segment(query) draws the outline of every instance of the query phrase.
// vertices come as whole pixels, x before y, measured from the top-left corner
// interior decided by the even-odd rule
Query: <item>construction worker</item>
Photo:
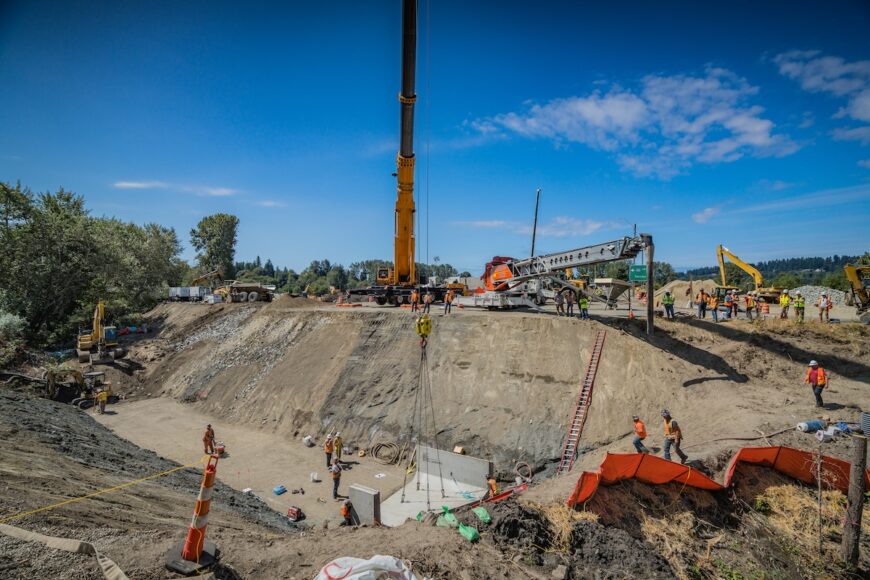
[[[739,311],[739,298],[736,290],[731,290],[731,307],[729,315],[729,318],[737,319]]]
[[[446,294],[444,300],[444,315],[448,315],[451,311],[452,303],[455,297],[455,293],[451,288]]]
[[[709,296],[703,288],[699,292],[696,298],[696,304],[698,308],[698,318],[703,319],[706,317],[706,312],[708,305]]]
[[[341,437],[340,432],[336,432],[336,433],[333,439],[334,453],[335,457],[341,462],[342,457],[343,441]]]
[[[498,492],[498,488],[496,480],[491,476],[487,480],[487,485],[488,489],[487,498],[493,498]]]
[[[819,316],[820,322],[830,322],[829,317],[829,313],[832,308],[832,303],[831,299],[827,296],[826,292],[822,292],[818,300]]]
[[[682,439],[681,429],[675,420],[673,420],[668,410],[664,409],[661,413],[664,420],[664,431],[665,435],[664,450],[664,458],[671,461],[671,456],[670,451],[672,447],[681,459],[681,463],[684,464],[687,462],[688,458],[685,453],[681,451],[680,446]]]
[[[789,295],[788,290],[783,290],[783,293],[781,294],[779,302],[781,307],[780,319],[788,319],[788,313],[789,307],[791,303],[791,298]]]
[[[106,406],[108,399],[108,391],[104,389],[99,389],[97,396],[97,402],[99,409],[99,413],[104,415]]]
[[[332,464],[332,466],[328,469],[331,473],[333,481],[333,499],[339,499],[338,489],[339,489],[340,482],[342,470],[343,470],[338,459],[334,458]]]
[[[729,319],[732,317],[733,301],[734,303],[734,297],[733,292],[729,291],[725,293],[724,303],[726,310],[726,318]]]
[[[334,441],[331,432],[327,437],[324,443],[324,450],[326,457],[326,463],[327,469],[330,469],[332,462],[332,457],[334,449]]]
[[[821,396],[823,391],[827,387],[828,380],[824,369],[819,366],[817,361],[811,359],[805,378],[805,382],[811,386],[816,400],[816,407],[822,408],[825,406]]]
[[[633,440],[633,444],[638,453],[649,453],[649,450],[644,446],[643,442],[647,436],[645,425],[639,417],[635,415],[632,419],[634,423],[635,435]]]
[[[574,306],[576,301],[576,297],[573,291],[568,291],[565,297],[566,299],[566,310],[567,308],[566,316],[570,317],[574,317]]]
[[[342,517],[342,521],[339,525],[340,527],[353,525],[352,510],[352,504],[350,499],[346,499],[342,502],[340,512]]]
[[[579,299],[580,319],[589,319],[588,309],[589,307],[589,299],[585,294],[581,294]]]
[[[431,320],[427,314],[423,314],[422,316],[418,317],[415,323],[415,329],[420,338],[420,344],[421,348],[426,348],[428,337],[431,332]]]
[[[556,306],[557,316],[565,316],[564,304],[565,300],[564,296],[561,292],[557,292],[554,297],[554,301]]]
[[[719,305],[719,298],[714,295],[708,295],[708,307],[711,311],[714,323],[718,323]]]
[[[203,439],[204,451],[205,454],[215,454],[215,434],[211,424],[208,424],[203,435]]]
[[[423,314],[429,314],[430,310],[431,303],[433,302],[433,296],[428,289],[424,296],[423,301],[424,306],[423,307]]]
[[[675,319],[674,308],[675,297],[667,289],[662,297],[662,303],[664,307],[665,313],[666,318],[671,320]]]
[[[753,294],[749,291],[744,297],[744,302],[747,320],[752,321],[753,319],[753,311],[756,307],[756,303]]]
[[[413,289],[410,296],[411,306],[411,312],[417,312],[419,308],[419,294],[417,289]]]
[[[795,317],[796,323],[801,323],[804,321],[805,303],[805,299],[802,295],[800,291],[796,291],[795,296],[793,302],[795,310]]]

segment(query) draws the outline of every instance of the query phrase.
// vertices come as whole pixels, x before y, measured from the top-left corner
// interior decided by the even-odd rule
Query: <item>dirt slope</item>
[[[616,442],[626,451],[634,412],[646,419],[653,434],[658,432],[659,411],[667,406],[681,422],[689,444],[718,434],[750,433],[761,424],[787,425],[816,415],[808,389],[801,384],[807,359],[818,358],[834,377],[828,394],[835,416],[870,406],[866,385],[870,380],[868,329],[855,325],[806,325],[801,328],[771,320],[760,326],[737,320],[715,326],[706,321],[659,321],[657,334],[649,341],[636,320],[601,318],[601,322],[573,320],[538,314],[462,311],[447,317],[436,315],[428,353],[441,445],[463,445],[469,453],[493,458],[502,472],[511,473],[515,461],[524,460],[541,467],[558,456],[596,331],[608,331],[583,442],[589,449]],[[163,305],[153,315],[164,323],[160,333],[134,345],[130,359],[147,361],[142,369],[118,377],[121,387],[133,396],[168,396],[192,403],[222,420],[255,425],[290,438],[340,429],[348,443],[366,446],[378,439],[394,441],[410,432],[420,359],[410,311],[395,309],[298,309],[277,303],[266,305],[226,305],[215,308],[182,304]],[[714,446],[696,452],[716,453],[724,446]]]

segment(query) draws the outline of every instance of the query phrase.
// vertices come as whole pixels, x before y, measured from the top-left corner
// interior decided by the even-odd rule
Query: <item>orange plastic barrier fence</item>
[[[778,446],[774,447],[756,447],[742,448],[732,457],[727,470],[724,484],[720,484],[691,467],[675,463],[656,456],[645,454],[607,454],[596,472],[583,472],[580,476],[574,490],[566,502],[569,507],[584,503],[592,497],[600,485],[610,485],[632,478],[645,483],[657,485],[675,483],[711,491],[719,491],[731,486],[737,464],[744,463],[767,466],[805,483],[816,483],[815,455],[811,452]],[[846,492],[848,488],[850,467],[849,462],[822,455],[822,483],[827,487]],[[870,490],[870,470],[865,471],[865,490]]]

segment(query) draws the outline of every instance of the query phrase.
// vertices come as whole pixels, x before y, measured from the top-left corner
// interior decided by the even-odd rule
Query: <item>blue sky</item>
[[[420,254],[478,273],[491,255],[527,255],[536,187],[542,188],[538,250],[558,251],[630,234],[632,225],[655,236],[657,258],[681,267],[713,265],[718,242],[750,261],[792,256],[863,253],[870,243],[870,4],[858,2],[756,2],[582,3],[420,1],[416,140]],[[238,259],[264,257],[299,270],[316,258],[344,262],[392,255],[395,150],[399,147],[400,1],[277,3],[183,2],[0,2],[0,180],[22,182],[38,192],[62,187],[84,194],[93,213],[142,223],[152,221],[175,227],[183,241],[200,217],[223,210],[240,216]]]

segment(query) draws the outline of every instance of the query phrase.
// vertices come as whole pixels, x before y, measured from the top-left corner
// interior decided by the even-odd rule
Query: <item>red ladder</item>
[[[582,384],[577,404],[570,424],[560,462],[557,471],[557,475],[561,475],[570,471],[576,456],[577,446],[584,426],[591,400],[592,391],[606,334],[606,330],[598,330],[596,335],[591,356]]]

